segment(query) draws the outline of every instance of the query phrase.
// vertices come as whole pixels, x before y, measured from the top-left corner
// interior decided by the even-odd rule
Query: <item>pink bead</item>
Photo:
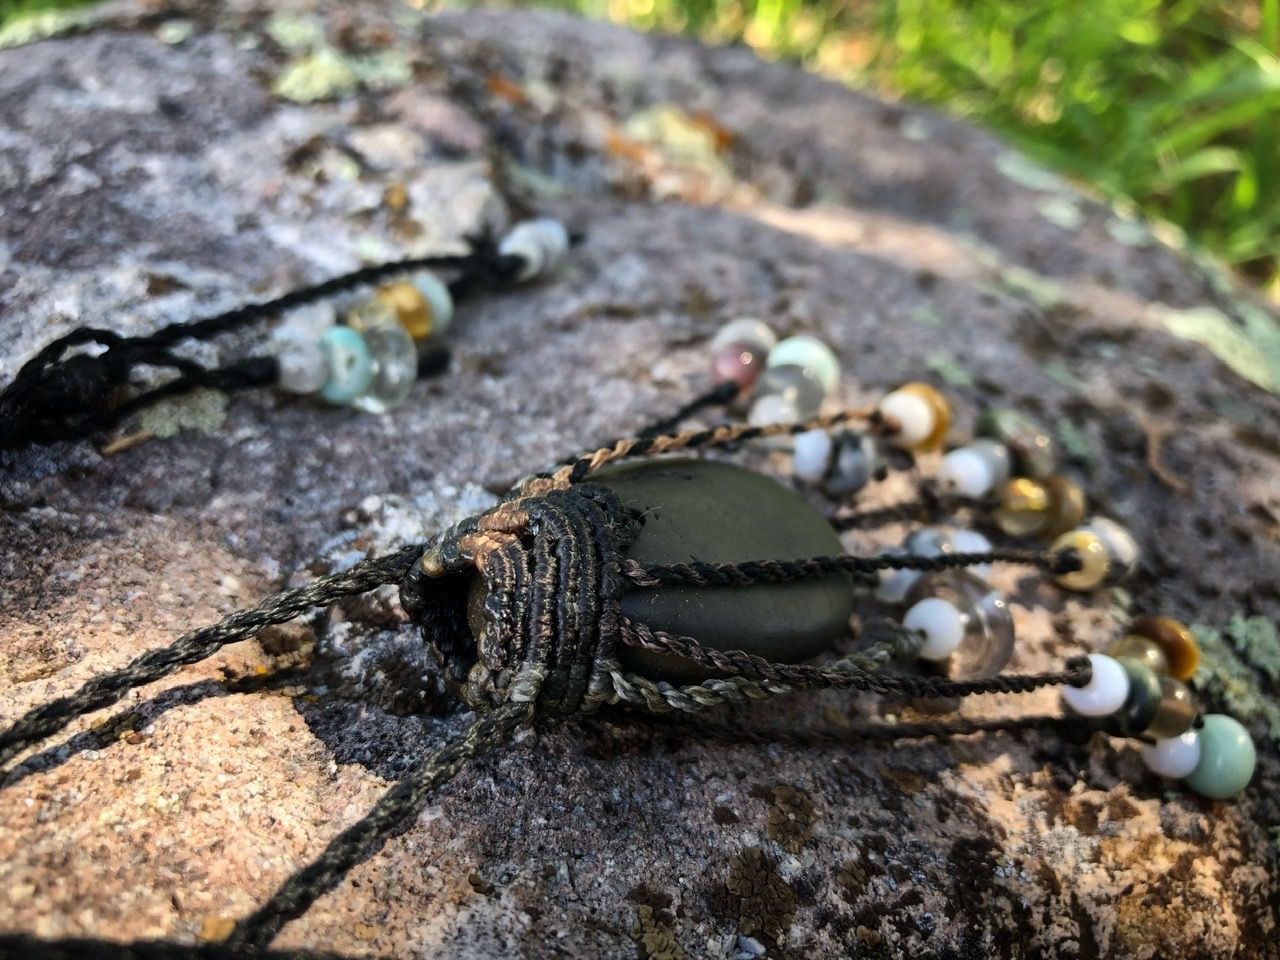
[[[718,349],[712,357],[712,377],[716,385],[732,381],[738,383],[743,391],[750,390],[755,384],[763,369],[765,356],[748,345],[739,343],[732,343]]]

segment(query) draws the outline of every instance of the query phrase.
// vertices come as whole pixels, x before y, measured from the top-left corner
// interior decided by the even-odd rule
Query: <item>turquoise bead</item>
[[[358,331],[346,326],[335,326],[326,332],[320,340],[320,346],[329,361],[330,373],[319,394],[327,401],[336,405],[348,404],[363,393],[369,386],[374,373],[372,356],[364,338]]]
[[[1215,799],[1226,799],[1242,791],[1251,779],[1256,763],[1256,752],[1250,735],[1240,723],[1233,718],[1220,714],[1209,714],[1204,717],[1203,725],[1198,731],[1200,746],[1200,758],[1194,770],[1184,781],[1191,789],[1203,796]]]

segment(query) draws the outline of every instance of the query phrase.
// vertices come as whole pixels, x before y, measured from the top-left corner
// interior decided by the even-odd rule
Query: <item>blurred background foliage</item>
[[[788,60],[878,94],[924,102],[992,129],[1041,162],[1089,186],[1115,202],[1176,226],[1194,243],[1213,252],[1280,302],[1280,0],[826,0],[533,0],[535,5],[564,9],[641,28],[687,34],[712,43],[745,43],[767,58]],[[79,6],[92,0],[0,0],[0,23],[60,7]]]

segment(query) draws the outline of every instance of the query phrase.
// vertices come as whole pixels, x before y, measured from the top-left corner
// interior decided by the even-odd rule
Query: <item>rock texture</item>
[[[600,720],[544,726],[460,776],[421,817],[283,933],[281,944],[385,956],[858,956],[1269,957],[1280,938],[1280,664],[1273,625],[1280,608],[1280,340],[1273,318],[1215,271],[968,127],[912,107],[881,102],[733,49],[714,50],[550,15],[479,11],[432,17],[389,3],[241,3],[104,7],[66,33],[0,52],[0,382],[51,336],[85,322],[130,332],[288,289],[376,258],[452,246],[464,232],[533,207],[565,216],[591,235],[556,281],[460,309],[454,370],[386,419],[348,414],[258,393],[194,398],[147,421],[157,438],[109,456],[77,443],[3,456],[0,467],[0,718],[7,718],[283,585],[431,530],[486,503],[492,489],[573,449],[664,415],[704,386],[705,342],[723,320],[746,313],[828,339],[842,358],[850,404],[921,375],[949,389],[964,433],[982,401],[1018,405],[1054,424],[1103,509],[1131,523],[1148,556],[1129,592],[1073,598],[1005,571],[1020,638],[1015,668],[1035,670],[1105,644],[1124,610],[1165,612],[1202,626],[1222,703],[1247,720],[1260,745],[1260,772],[1244,798],[1209,804],[1146,775],[1131,744],[1066,745],[1037,735],[841,750],[707,745]],[[236,646],[51,741],[0,788],[0,928],[53,936],[217,940],[461,720],[392,597],[376,595]],[[830,694],[781,700],[734,722],[812,723],[905,710]],[[967,701],[966,715],[1015,715],[1056,709],[1051,694]],[[755,450],[746,459],[781,475],[786,457]],[[233,354],[252,336],[211,347]]]

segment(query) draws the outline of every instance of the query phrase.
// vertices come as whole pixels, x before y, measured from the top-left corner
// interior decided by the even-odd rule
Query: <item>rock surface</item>
[[[556,281],[461,308],[452,375],[417,387],[411,404],[380,419],[255,394],[196,398],[149,421],[158,438],[109,456],[69,443],[0,459],[0,720],[282,586],[431,530],[484,505],[502,484],[567,452],[669,412],[704,386],[705,342],[723,320],[746,313],[829,340],[844,362],[844,401],[857,404],[908,378],[931,378],[954,397],[962,436],[982,401],[1018,405],[1056,426],[1103,509],[1132,525],[1148,557],[1130,592],[1080,599],[1000,570],[1021,637],[1013,668],[1039,670],[1108,642],[1117,609],[1166,613],[1203,626],[1220,703],[1247,721],[1260,745],[1260,773],[1243,799],[1211,804],[1146,775],[1130,743],[1065,744],[1037,735],[840,750],[702,744],[598,720],[544,726],[461,774],[416,821],[284,933],[280,944],[384,956],[871,956],[1276,957],[1280,906],[1280,659],[1273,630],[1280,603],[1280,341],[1273,319],[1214,270],[1018,158],[990,137],[917,108],[881,102],[755,57],[548,15],[480,11],[431,17],[387,2],[99,7],[78,30],[0,52],[0,383],[49,338],[82,323],[131,332],[278,292],[378,258],[452,246],[463,233],[530,207],[563,215],[591,235]],[[0,928],[54,937],[217,939],[461,721],[393,598],[380,593],[224,651],[54,739],[0,789]],[[826,693],[774,702],[734,722],[816,723],[850,714],[849,697]],[[1056,709],[1051,694],[966,701],[965,714],[1014,716]],[[746,459],[781,475],[786,457],[750,451]],[[216,345],[230,356],[249,342],[248,334]]]

